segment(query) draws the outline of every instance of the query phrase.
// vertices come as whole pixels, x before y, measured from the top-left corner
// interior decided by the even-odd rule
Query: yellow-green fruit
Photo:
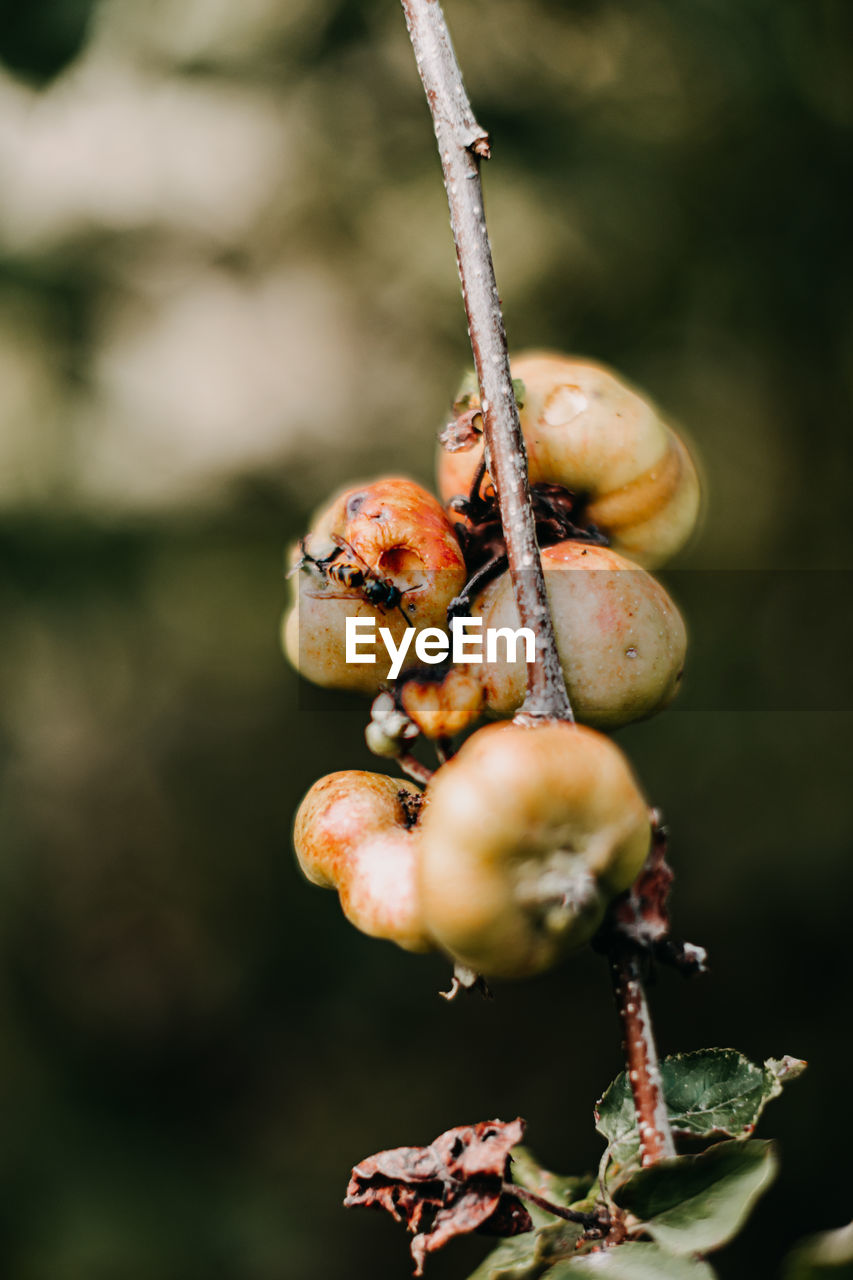
[[[607,737],[582,726],[554,722],[528,727],[505,723],[479,729],[431,780],[421,825],[418,871],[424,926],[428,933],[457,963],[490,977],[520,978],[545,970],[588,941],[599,925],[611,899],[634,883],[650,849],[651,829],[648,808],[624,755]]]
[[[413,481],[398,477],[389,477],[343,490],[315,518],[308,536],[290,552],[294,603],[283,619],[282,638],[285,654],[301,674],[318,685],[375,693],[388,678],[391,663],[379,629],[387,629],[396,650],[408,627],[446,630],[448,605],[464,586],[466,573],[463,555],[449,520],[435,497]],[[349,617],[372,621],[375,627],[360,636],[360,653],[375,655],[374,663],[346,662],[346,622]],[[401,669],[416,662],[415,642],[411,638]]]
[[[303,872],[312,883],[338,891],[343,912],[356,927],[368,935],[393,941],[406,950],[423,951],[432,947],[423,923],[416,877],[419,831],[415,821],[423,793],[409,782],[365,771],[350,770],[337,772],[321,778],[306,794],[296,815],[293,836],[296,855]]]
[[[512,377],[524,384],[520,418],[527,451],[530,483],[558,483],[586,500],[586,518],[610,536],[613,546],[647,568],[664,563],[684,545],[696,525],[700,504],[700,488],[696,468],[683,442],[650,402],[598,362],[534,350],[511,359]],[[470,450],[440,453],[438,468],[439,489],[443,500],[468,494],[483,456],[482,442]],[[477,394],[465,398],[465,412],[479,405]]]
[[[610,729],[648,716],[668,705],[680,685],[685,661],[686,633],[681,615],[662,585],[645,571],[609,549],[569,540],[543,550],[542,561],[563,672],[575,716],[584,724]],[[520,646],[516,661],[509,661],[507,644],[498,643],[494,660],[471,666],[470,672],[479,672],[487,711],[499,717],[510,717],[523,703],[528,669]],[[474,604],[472,614],[483,618],[483,630],[521,627],[510,576],[506,573],[487,587]]]

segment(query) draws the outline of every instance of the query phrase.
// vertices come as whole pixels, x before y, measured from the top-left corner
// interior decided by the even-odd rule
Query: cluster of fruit
[[[647,571],[677,552],[694,529],[700,505],[696,469],[682,441],[648,401],[598,364],[548,353],[530,353],[512,361],[539,541],[561,665],[578,724],[549,722],[531,726],[506,722],[524,701],[526,665],[494,649],[478,660],[449,662],[447,635],[460,613],[485,628],[520,628],[493,489],[485,458],[478,393],[464,386],[454,405],[454,420],[442,436],[437,483],[443,503],[409,479],[386,478],[345,490],[320,513],[291,555],[294,602],[284,620],[284,647],[299,672],[317,684],[378,694],[366,739],[377,755],[404,756],[417,734],[437,740],[441,764],[425,787],[365,771],[336,772],[315,783],[298,809],[294,838],[299,863],[311,882],[337,889],[344,912],[359,929],[414,951],[440,947],[460,970],[498,977],[521,977],[541,971],[590,938],[612,898],[630,886],[647,858],[651,837],[650,813],[623,753],[599,731],[650,715],[670,703],[681,680],[686,642],[683,621],[666,591]],[[390,657],[347,662],[347,619],[378,626],[387,638],[386,652],[400,655],[397,678],[389,681]],[[485,715],[502,722],[478,728],[454,755],[449,741]]]

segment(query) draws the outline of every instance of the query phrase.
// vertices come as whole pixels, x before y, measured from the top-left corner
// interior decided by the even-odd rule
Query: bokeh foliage
[[[276,651],[284,548],[329,489],[382,469],[430,477],[435,432],[469,356],[433,139],[398,7],[373,1],[43,0],[35,6],[0,4],[0,1061],[0,1260],[8,1280],[389,1279],[407,1274],[406,1246],[388,1224],[339,1209],[350,1165],[363,1155],[489,1116],[527,1116],[529,1142],[548,1166],[574,1171],[599,1159],[591,1105],[621,1063],[603,964],[586,954],[546,978],[501,989],[494,1004],[443,1005],[444,966],[360,937],[292,867],[289,824],[300,795],[321,771],[371,764],[362,742],[363,703],[300,690]],[[677,927],[712,951],[713,975],[689,986],[666,974],[652,993],[665,1053],[730,1043],[757,1059],[788,1052],[810,1060],[809,1073],[764,1124],[782,1139],[782,1175],[746,1234],[716,1264],[729,1280],[772,1274],[789,1241],[852,1216],[843,1183],[852,1122],[838,1098],[847,1085],[853,825],[849,805],[853,540],[848,522],[853,330],[849,197],[853,119],[853,18],[842,0],[446,0],[475,110],[494,138],[486,198],[511,344],[582,350],[620,367],[687,425],[704,461],[710,501],[703,536],[667,577],[691,625],[691,663],[684,694],[668,714],[619,736],[672,829]],[[435,1276],[462,1277],[485,1252],[476,1241],[434,1261]]]

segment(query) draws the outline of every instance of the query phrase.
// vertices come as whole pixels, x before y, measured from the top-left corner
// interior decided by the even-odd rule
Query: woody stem
[[[515,597],[522,626],[530,628],[536,638],[536,661],[528,666],[527,694],[515,722],[529,725],[546,720],[574,721],[562,672],[544,580],[529,490],[526,451],[511,380],[505,331],[484,212],[479,163],[491,155],[488,134],[477,122],[467,95],[439,0],[401,0],[415,57],[432,116],[441,161],[465,309],[480,390],[487,466],[495,485]],[[645,1015],[641,1037],[624,1000],[617,997],[630,1064],[631,1045],[642,1039],[646,1049],[629,1068],[640,1133],[659,1136],[659,1143],[649,1138],[643,1148],[643,1161],[650,1164],[669,1152],[672,1141],[655,1078],[657,1056],[641,980],[624,957],[614,954],[612,962],[618,991],[640,992]]]
[[[516,719],[522,723],[574,719],[562,673],[544,581],[529,492],[526,451],[511,380],[505,332],[484,213],[480,171],[481,160],[489,157],[489,138],[474,117],[440,4],[435,0],[402,0],[407,26],[434,123],[446,191],[471,344],[480,388],[487,464],[496,489],[510,571],[522,625],[531,629],[536,638],[536,661],[528,666],[527,697]]]

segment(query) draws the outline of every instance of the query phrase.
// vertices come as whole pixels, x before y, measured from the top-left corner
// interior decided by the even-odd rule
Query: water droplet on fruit
[[[549,426],[556,427],[567,425],[588,407],[588,399],[577,385],[562,385],[553,390],[546,401],[542,416],[544,423]]]

